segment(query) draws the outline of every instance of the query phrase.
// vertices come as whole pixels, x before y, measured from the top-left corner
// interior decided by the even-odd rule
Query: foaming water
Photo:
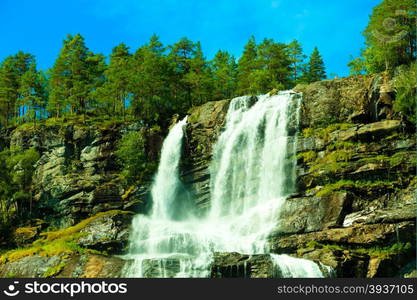
[[[286,197],[292,190],[294,185],[295,163],[291,157],[294,153],[296,139],[289,137],[294,113],[298,116],[300,96],[292,92],[282,92],[275,96],[264,95],[257,97],[238,97],[231,101],[226,118],[226,125],[215,146],[210,167],[211,183],[211,209],[205,217],[197,217],[188,195],[185,191],[179,178],[179,169],[186,118],[175,125],[170,131],[163,144],[160,162],[152,189],[153,208],[148,215],[137,215],[134,219],[128,258],[135,260],[125,274],[130,277],[209,277],[213,252],[238,252],[246,254],[260,254],[269,253],[267,241],[268,234],[276,228],[280,209]],[[320,268],[313,262],[280,255],[270,255],[284,277],[322,277]]]

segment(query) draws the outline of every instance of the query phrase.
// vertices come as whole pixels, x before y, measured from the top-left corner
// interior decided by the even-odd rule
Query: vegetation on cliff
[[[129,214],[130,212],[110,210],[105,212],[99,213],[91,217],[86,219],[75,225],[70,227],[55,231],[41,233],[39,239],[26,247],[9,251],[4,253],[0,257],[0,263],[13,262],[27,256],[39,255],[49,257],[57,255],[66,255],[74,253],[81,253],[85,252],[96,253],[98,252],[95,250],[84,248],[77,243],[79,239],[87,234],[82,232],[88,225],[100,218],[121,214]]]
[[[0,152],[0,169],[1,167],[0,177],[0,231],[2,235],[8,235],[4,231],[8,225],[12,223],[14,219],[18,217],[23,218],[32,208],[32,196],[31,192],[32,176],[35,169],[34,165],[40,156],[38,152],[32,148],[25,150],[18,149],[7,149]]]
[[[383,72],[389,75],[384,78],[384,83],[387,84],[387,77],[393,77],[396,98],[394,102],[394,107],[395,111],[400,113],[411,122],[415,123],[416,119],[416,63],[415,65],[417,47],[416,43],[417,37],[416,32],[416,17],[417,5],[414,0],[383,0],[379,5],[375,6],[369,22],[363,33],[365,40],[365,47],[362,51],[361,56],[353,60],[348,64],[352,74],[361,74],[365,73],[369,74]]]

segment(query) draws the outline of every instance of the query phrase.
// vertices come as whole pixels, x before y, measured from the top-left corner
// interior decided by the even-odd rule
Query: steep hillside
[[[282,210],[276,230],[268,238],[273,253],[291,255],[319,262],[332,267],[337,277],[365,277],[410,276],[415,276],[416,212],[415,190],[416,186],[416,141],[415,128],[393,112],[392,101],[395,95],[380,88],[383,80],[378,74],[323,81],[295,87],[294,91],[303,93],[299,129],[290,131],[297,144],[296,153],[287,159],[296,159],[297,189],[287,200]],[[33,148],[41,155],[35,165],[30,188],[31,196],[27,211],[17,214],[13,222],[4,230],[10,234],[1,236],[0,276],[5,277],[116,277],[122,275],[122,270],[128,262],[111,255],[125,253],[133,213],[144,212],[149,206],[149,189],[151,176],[135,185],[129,186],[119,177],[122,170],[115,157],[118,141],[129,132],[139,132],[145,139],[143,150],[150,165],[158,160],[162,139],[162,133],[136,124],[102,123],[85,124],[74,122],[62,125],[46,124],[36,129],[25,125],[0,132],[0,150],[18,147],[23,150]],[[210,177],[209,166],[213,146],[222,131],[230,100],[208,102],[190,110],[186,130],[184,154],[180,165],[182,178],[192,194],[200,214],[204,215],[210,204]],[[233,276],[243,276],[242,264],[252,266],[252,277],[272,277],[268,256],[251,257],[234,253],[216,253],[212,269],[212,277],[231,277],[227,270],[236,270]],[[2,210],[2,214],[13,214],[12,210]]]

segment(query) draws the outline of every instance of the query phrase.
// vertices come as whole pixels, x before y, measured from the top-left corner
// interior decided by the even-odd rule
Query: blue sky
[[[379,4],[382,0],[193,0],[176,1],[172,0],[83,0],[62,1],[54,0],[0,0],[0,35],[2,39],[0,43],[0,60],[21,50],[35,54],[40,68],[45,69],[51,67],[58,54],[67,33],[81,33],[86,39],[87,46],[93,51],[108,55],[113,47],[123,41],[134,50],[149,39],[152,34],[156,33],[164,44],[174,43],[181,37],[186,36],[195,41],[201,41],[205,55],[210,60],[218,49],[227,50],[239,58],[244,45],[252,34],[260,41],[266,36],[280,42],[289,42],[293,39],[299,39],[308,55],[316,45],[324,57],[328,74],[335,73],[342,77],[348,74],[347,64],[350,55],[358,55],[363,43],[362,32],[368,21],[368,17],[375,5]]]

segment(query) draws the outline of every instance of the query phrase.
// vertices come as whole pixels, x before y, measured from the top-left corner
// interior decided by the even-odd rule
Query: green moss
[[[41,233],[40,235],[46,238],[44,239],[50,241],[57,239],[63,238],[64,237],[71,236],[83,229],[92,222],[101,217],[106,216],[120,214],[130,214],[131,212],[124,211],[118,210],[109,210],[111,211],[102,212],[95,215],[89,218],[84,220],[77,224],[73,226],[63,229],[57,231]]]
[[[315,130],[313,128],[309,127],[304,129],[303,128],[302,135],[306,138],[314,136]]]
[[[326,244],[320,243],[316,241],[311,241],[307,243],[306,246],[310,248],[320,248],[336,250],[344,250],[344,248],[339,245],[333,244]]]
[[[48,268],[45,272],[42,277],[47,278],[52,277],[57,275],[63,270],[66,265],[66,262],[61,262],[61,263],[55,266]]]
[[[338,130],[346,130],[350,128],[355,126],[355,124],[349,123],[336,123],[330,125],[326,127],[312,128],[311,127],[303,129],[303,136],[306,137],[310,137],[314,136],[322,139],[326,141],[328,141],[330,137],[330,133],[331,133]]]
[[[150,129],[151,132],[157,133],[161,133],[162,131],[161,127],[158,125],[153,125]]]
[[[132,186],[130,186],[122,196],[123,201],[124,200],[128,199],[134,190],[135,190],[136,186],[134,185]]]
[[[196,150],[199,152],[203,152],[201,151],[205,148],[200,144],[198,144],[196,148]]]
[[[192,107],[188,112],[189,115],[188,120],[189,123],[195,123],[199,120],[201,112],[201,107]]]
[[[397,182],[395,181],[362,181],[342,180],[338,181],[338,182],[326,185],[319,191],[315,194],[318,196],[324,196],[331,193],[340,192],[351,191],[359,193],[368,194],[375,190],[395,189]],[[312,193],[312,190],[307,191]]]
[[[19,276],[17,274],[13,273],[7,273],[5,276],[5,278],[16,278]]]
[[[317,152],[313,151],[306,151],[308,152],[303,152],[296,155],[297,159],[303,159],[303,162],[307,164],[308,165],[312,163],[317,157]]]
[[[384,138],[383,140],[385,141],[389,141],[394,139],[398,139],[400,136],[401,135],[397,132],[394,132],[393,134],[389,136]]]
[[[13,262],[18,260],[24,257],[38,255],[42,256],[49,257],[57,255],[70,254],[74,252],[72,248],[68,244],[69,241],[77,238],[79,236],[71,236],[50,242],[40,241],[39,240],[34,242],[31,247],[27,248],[22,248],[9,251],[4,254],[0,257],[0,263]]]
[[[96,219],[107,215],[126,214],[131,214],[131,212],[116,210],[110,210],[112,211],[102,212],[94,216],[84,220],[73,226],[63,229],[57,231],[41,233],[42,238],[39,239],[32,243],[32,245],[26,248],[22,248],[9,251],[0,256],[0,263],[11,262],[16,261],[24,257],[38,255],[48,257],[59,255],[67,255],[75,253],[102,253],[94,250],[82,248],[76,243],[80,237],[84,236],[84,234],[79,232]]]
[[[339,141],[329,145],[327,148],[328,151],[339,150],[352,150],[356,149],[359,144],[350,142],[343,141]]]
[[[38,126],[35,126],[33,122],[26,122],[28,123],[24,123],[18,126],[15,130],[17,131],[21,131],[25,132],[30,131],[34,131],[36,127],[37,130],[38,128]]]
[[[354,249],[355,252],[375,257],[383,257],[404,253],[412,249],[412,245],[410,242],[404,243],[398,242],[389,246],[383,247],[379,246],[375,246],[370,248],[364,248]]]
[[[335,192],[343,192],[349,189],[352,189],[355,185],[356,184],[352,181],[348,180],[342,180],[335,183],[324,186],[319,192],[317,192],[316,196],[320,197]]]
[[[348,160],[352,157],[353,153],[352,151],[344,150],[338,150],[329,152],[323,157],[318,158],[314,161],[310,163],[309,171],[315,175],[319,175],[319,172],[324,172],[335,173],[343,171],[345,167],[349,166]]]
[[[358,159],[358,163],[364,164],[371,163],[383,163],[383,162],[388,160],[388,157],[384,155],[378,155],[370,157],[366,158],[363,158],[359,160]]]
[[[118,126],[124,123],[124,121],[120,119],[111,119],[107,120],[99,120],[95,121],[98,122],[100,126],[100,130],[105,131],[109,130]],[[90,120],[90,124],[92,122],[94,122],[94,120]]]
[[[372,257],[380,257],[380,258],[406,253],[413,249],[412,243],[408,242],[406,243],[398,242],[391,245],[383,246],[375,246],[367,248],[363,247],[357,248],[359,247],[350,246],[335,244],[330,244],[322,243],[315,241],[311,241],[304,245],[309,248],[320,249],[328,249],[344,251],[348,251],[352,253],[363,254],[368,255]]]
[[[393,168],[405,163],[409,163],[414,164],[416,163],[416,156],[415,152],[405,151],[401,152],[399,152],[394,154],[391,156],[383,155],[379,155],[367,158],[360,159],[358,162],[361,163],[381,163],[385,164],[390,167]]]
[[[416,153],[414,152],[399,152],[397,153],[396,153],[388,159],[390,167],[395,167],[400,165],[404,163],[409,163],[416,164]]]

